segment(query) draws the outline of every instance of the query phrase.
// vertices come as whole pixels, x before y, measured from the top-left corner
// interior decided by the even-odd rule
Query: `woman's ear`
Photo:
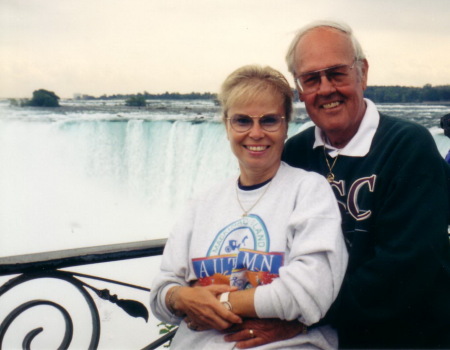
[[[226,131],[226,135],[228,140],[230,139],[229,136],[229,128],[230,126],[227,119],[227,118],[226,114],[224,117],[223,115],[223,120],[225,125]]]

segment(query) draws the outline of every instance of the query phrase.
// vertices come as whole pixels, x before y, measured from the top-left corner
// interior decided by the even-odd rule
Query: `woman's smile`
[[[250,128],[244,132],[236,131],[231,125],[231,120],[226,121],[227,133],[232,151],[238,159],[241,173],[240,179],[243,184],[253,184],[260,183],[273,177],[279,168],[281,156],[287,134],[287,124],[283,118],[279,128],[274,131],[266,131],[260,123],[260,118],[254,118]],[[228,111],[229,116],[237,115],[248,116],[261,116],[270,115],[285,116],[284,101],[280,93],[269,87],[267,90],[263,91],[252,97],[252,100],[232,105]]]
[[[269,148],[271,146],[265,145],[244,145],[245,148],[252,152],[262,152]]]

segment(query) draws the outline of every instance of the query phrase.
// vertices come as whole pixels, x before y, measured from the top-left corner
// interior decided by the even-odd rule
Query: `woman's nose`
[[[253,138],[254,139],[259,139],[263,137],[264,137],[264,131],[261,126],[258,119],[255,118],[253,121],[253,124],[250,130],[249,131],[249,137]]]

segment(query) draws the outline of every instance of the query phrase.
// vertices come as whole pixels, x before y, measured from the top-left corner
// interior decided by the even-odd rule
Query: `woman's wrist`
[[[217,296],[219,301],[223,306],[237,315],[245,317],[257,317],[254,305],[254,295],[256,288],[252,288],[244,290],[234,291],[223,293]]]
[[[233,309],[231,304],[229,300],[229,298],[230,292],[226,292],[219,295],[219,301],[227,310],[232,311]]]
[[[176,286],[171,288],[168,292],[166,302],[168,308],[170,312],[174,315],[178,317],[183,317],[184,313],[176,308],[176,299],[178,295],[179,290],[183,287],[181,286]]]

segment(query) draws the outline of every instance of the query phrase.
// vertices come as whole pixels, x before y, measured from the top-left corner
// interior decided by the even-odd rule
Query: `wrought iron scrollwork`
[[[58,304],[51,301],[45,300],[34,300],[25,303],[15,308],[5,319],[0,326],[0,349],[2,348],[2,344],[4,336],[12,322],[25,311],[33,307],[43,305],[48,305],[53,307],[59,310],[64,317],[65,325],[65,332],[64,337],[58,349],[67,349],[72,339],[73,331],[73,325],[72,320],[68,312],[63,307]],[[22,343],[22,349],[31,349],[31,343],[35,336],[42,332],[44,328],[40,327],[29,332],[25,337]]]
[[[99,313],[95,303],[92,297],[86,289],[89,289],[96,293],[100,298],[110,301],[120,307],[131,316],[136,317],[142,317],[147,321],[149,316],[148,311],[144,305],[137,301],[133,300],[119,299],[117,295],[113,295],[106,289],[101,290],[94,287],[75,277],[82,277],[105,281],[142,289],[147,290],[147,289],[119,282],[88,275],[84,275],[66,271],[52,270],[48,270],[40,272],[26,273],[13,278],[0,287],[0,297],[11,289],[29,281],[46,278],[62,280],[69,283],[74,286],[79,293],[83,296],[89,308],[92,326],[92,332],[88,349],[97,349],[100,336],[100,322]],[[31,308],[42,305],[46,305],[55,308],[62,314],[65,324],[65,335],[58,349],[67,349],[72,341],[73,333],[73,324],[69,312],[63,307],[55,302],[48,300],[37,299],[26,302],[20,305],[10,312],[0,325],[0,350],[3,348],[3,340],[9,327],[19,315]],[[44,330],[41,326],[28,332],[22,342],[22,349],[30,349],[31,343],[36,336]]]

